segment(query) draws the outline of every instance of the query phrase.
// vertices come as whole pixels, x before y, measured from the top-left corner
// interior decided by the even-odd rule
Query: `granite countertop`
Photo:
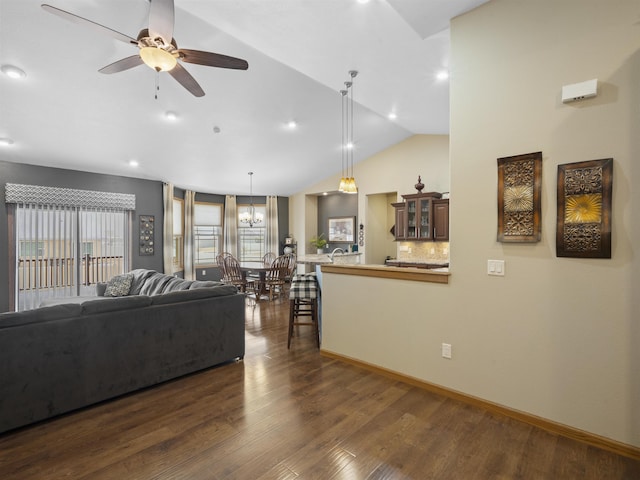
[[[308,264],[331,264],[332,262],[330,257],[330,253],[325,253],[321,254],[308,254],[302,255],[297,257],[297,263]],[[334,257],[334,263],[358,263],[361,252],[353,252],[349,253],[337,254]]]

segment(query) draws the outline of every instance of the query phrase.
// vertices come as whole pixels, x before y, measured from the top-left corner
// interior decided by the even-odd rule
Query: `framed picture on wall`
[[[557,182],[557,215],[556,238],[556,256],[561,257],[592,258],[611,258],[611,238],[613,158],[558,165]]]
[[[335,242],[354,243],[355,237],[355,217],[333,217],[328,219],[328,242]]]
[[[498,226],[497,241],[505,243],[512,242],[521,243],[541,241],[541,195],[542,151],[509,157],[498,158]]]

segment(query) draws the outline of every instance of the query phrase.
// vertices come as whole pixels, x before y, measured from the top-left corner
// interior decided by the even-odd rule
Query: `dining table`
[[[265,266],[262,262],[252,261],[247,261],[243,262],[240,262],[240,269],[245,279],[253,275],[257,280],[255,290],[256,301],[259,301],[261,296],[268,295],[268,292],[266,286],[266,274],[271,270],[271,266]],[[256,273],[258,277],[255,277]]]

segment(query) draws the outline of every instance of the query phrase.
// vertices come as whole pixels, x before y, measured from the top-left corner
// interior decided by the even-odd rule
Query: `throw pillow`
[[[106,297],[114,297],[127,296],[131,287],[133,276],[132,274],[122,274],[114,277],[110,279],[105,290],[104,295]]]

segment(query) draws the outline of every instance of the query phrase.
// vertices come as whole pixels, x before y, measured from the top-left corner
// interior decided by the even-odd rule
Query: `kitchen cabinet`
[[[432,204],[433,208],[433,241],[449,241],[449,199],[440,199],[438,200],[434,200]]]
[[[448,240],[448,199],[441,199],[442,194],[435,192],[402,195],[404,201],[391,204],[395,209],[395,234],[396,240],[409,241],[441,241]]]

